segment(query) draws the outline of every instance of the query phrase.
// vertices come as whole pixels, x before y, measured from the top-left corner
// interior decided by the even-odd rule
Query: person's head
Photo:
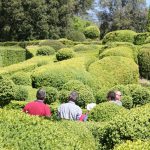
[[[111,100],[115,100],[116,96],[115,92],[113,91],[109,91],[107,95],[107,99],[111,101]]]
[[[78,93],[76,91],[72,91],[69,96],[69,101],[71,101],[76,102],[78,97]]]
[[[121,97],[122,95],[120,91],[115,91],[115,96],[116,94],[115,100],[121,100]]]
[[[44,89],[40,88],[37,92],[36,96],[38,100],[44,100],[46,97],[46,91]]]

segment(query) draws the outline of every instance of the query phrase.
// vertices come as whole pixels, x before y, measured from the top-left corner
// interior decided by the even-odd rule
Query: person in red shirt
[[[31,115],[43,116],[50,117],[51,115],[51,111],[48,105],[44,104],[44,101],[46,97],[46,91],[44,89],[40,89],[37,91],[36,98],[37,96],[37,100],[30,102],[27,104],[26,105],[23,109],[23,112],[27,113]]]

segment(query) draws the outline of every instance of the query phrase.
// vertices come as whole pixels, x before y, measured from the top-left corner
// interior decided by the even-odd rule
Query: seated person
[[[51,111],[48,105],[44,104],[44,101],[46,97],[46,93],[45,90],[41,89],[40,89],[37,91],[36,98],[37,96],[37,100],[30,102],[27,104],[26,105],[23,109],[23,112],[27,113],[31,115],[43,116],[50,117],[51,115]]]
[[[109,102],[112,102],[120,106],[122,106],[121,97],[121,93],[122,92],[118,91],[113,92],[115,91],[109,91],[107,95],[107,100],[108,98]]]
[[[72,120],[79,120],[80,116],[81,118],[82,113],[82,109],[78,106],[75,104],[77,102],[78,94],[76,91],[72,91],[74,92],[71,92],[68,98],[68,102],[60,105],[58,109],[58,115],[61,119]]]

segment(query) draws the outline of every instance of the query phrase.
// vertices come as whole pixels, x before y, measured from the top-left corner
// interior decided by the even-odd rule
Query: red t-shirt
[[[47,106],[49,105],[44,104],[42,100],[35,100],[37,101],[29,102],[23,109],[23,111],[31,115],[45,116],[49,116],[47,117],[51,116],[51,112],[49,107]]]

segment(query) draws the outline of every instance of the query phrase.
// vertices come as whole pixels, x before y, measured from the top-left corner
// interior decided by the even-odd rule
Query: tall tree
[[[148,14],[148,18],[147,27],[147,31],[150,32],[150,8],[149,6]]]
[[[121,29],[130,29],[138,32],[142,32],[146,30],[147,16],[147,12],[146,1],[144,0],[101,0],[100,2],[101,10],[99,14],[100,25],[101,33],[101,37],[103,37],[107,32],[116,30]]]

